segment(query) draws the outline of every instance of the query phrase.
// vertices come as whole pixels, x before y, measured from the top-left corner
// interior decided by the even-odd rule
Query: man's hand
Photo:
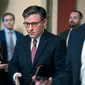
[[[0,70],[3,69],[5,69],[7,65],[8,64],[0,64]]]
[[[51,77],[47,80],[42,80],[44,79],[38,80],[36,80],[36,76],[33,76],[32,78],[35,83],[35,85],[52,85],[52,78]]]
[[[5,68],[5,72],[8,72],[8,63],[7,66]]]
[[[22,76],[22,74],[20,73],[16,73],[14,83],[15,81],[15,85],[19,85],[19,82],[17,78],[16,80],[16,76],[18,78]]]

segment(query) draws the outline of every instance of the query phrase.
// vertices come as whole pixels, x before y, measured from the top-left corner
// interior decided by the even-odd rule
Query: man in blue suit
[[[66,40],[66,44],[68,47],[68,43],[71,31],[76,28],[78,28],[78,26],[80,26],[82,22],[83,16],[83,15],[80,11],[76,10],[75,10],[71,12],[69,16],[68,25],[69,23],[69,29],[65,30],[65,31],[60,33],[59,35],[64,39]]]
[[[2,18],[3,26],[4,24],[4,29],[0,31],[0,44],[2,49],[2,53],[0,54],[2,54],[2,58],[3,58],[0,62],[1,62],[0,67],[0,72],[2,76],[0,76],[2,80],[0,80],[0,82],[4,83],[0,85],[12,85],[12,83],[10,79],[9,80],[8,69],[8,61],[9,63],[13,55],[14,48],[16,44],[16,40],[23,36],[22,34],[18,32],[13,30],[13,27],[15,22],[15,18],[14,14],[10,13],[5,13]]]
[[[66,62],[65,69],[67,76],[69,80],[68,79],[69,83],[68,85],[85,85],[85,51],[84,53],[85,49],[85,24],[80,25],[77,29],[75,29],[73,30],[70,36],[68,44],[68,48]]]
[[[45,29],[47,22],[47,17],[46,12],[44,8],[40,6],[31,6],[27,8],[26,8],[23,13],[24,21],[24,26],[25,26],[28,33],[28,35],[23,37],[17,41],[14,54],[12,59],[10,63],[9,64],[9,71],[11,78],[15,80],[16,85],[17,85],[16,76],[18,77],[22,77],[20,79],[20,84],[23,85],[34,85],[32,78],[35,74],[36,78],[36,79],[42,77],[40,81],[42,80],[41,84],[46,83],[43,85],[48,85],[46,84],[50,82],[49,81],[47,78],[44,82],[43,77],[46,78],[52,77],[55,80],[51,79],[54,81],[51,81],[50,85],[52,84],[55,85],[57,84],[56,79],[64,70],[65,59],[66,55],[66,47],[65,40],[62,40],[60,37],[46,31],[48,30]],[[36,41],[36,46],[34,46],[34,42]],[[33,52],[33,47],[34,49],[34,55]]]

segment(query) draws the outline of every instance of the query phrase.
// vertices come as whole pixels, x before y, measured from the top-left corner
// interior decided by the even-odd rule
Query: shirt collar
[[[37,40],[36,41],[38,42],[40,39],[41,35],[35,39]],[[34,39],[32,37],[32,43]]]
[[[11,32],[9,31],[14,32],[14,30],[10,30],[5,27],[4,26],[4,31],[7,33]]]
[[[35,39],[38,41],[40,41],[40,39],[43,33],[44,33],[44,29],[40,36],[39,36]],[[34,39],[32,37],[31,41],[32,39],[32,43]]]

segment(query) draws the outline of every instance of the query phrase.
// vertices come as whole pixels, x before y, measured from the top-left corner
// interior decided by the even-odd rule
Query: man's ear
[[[44,19],[43,23],[44,21],[44,27],[46,27],[47,23],[47,19]]]

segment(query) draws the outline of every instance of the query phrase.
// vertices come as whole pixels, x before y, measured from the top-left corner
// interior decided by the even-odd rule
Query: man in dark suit
[[[85,24],[83,24],[80,26],[76,29],[75,29],[72,31],[69,39],[68,48],[66,60],[66,65],[65,70],[67,74],[67,76],[69,80],[69,84],[67,85],[85,85],[85,51],[84,53],[85,49]]]
[[[65,31],[60,33],[59,35],[64,39],[66,40],[66,44],[68,45],[68,42],[71,31],[81,25],[81,23],[83,16],[81,12],[77,10],[75,10],[71,12],[69,16],[68,25],[69,23],[69,29],[65,30]]]
[[[21,77],[20,80],[21,85],[34,85],[32,78],[35,74],[36,79],[35,83],[39,82],[41,84],[47,85],[49,82],[49,85],[51,85],[53,82],[53,85],[56,85],[56,79],[60,73],[61,74],[64,70],[65,59],[66,53],[66,49],[65,40],[62,40],[60,37],[48,32],[47,31],[47,30],[43,28],[45,28],[47,23],[47,19],[46,12],[44,8],[39,6],[31,6],[27,8],[26,8],[23,13],[24,21],[23,25],[24,24],[28,33],[28,35],[23,37],[17,41],[14,54],[12,59],[8,66],[9,68],[9,72],[12,79],[14,79],[14,80],[16,84],[17,85],[16,76],[19,77]],[[53,77],[52,78],[43,80],[43,76],[45,78]],[[39,77],[42,77],[40,81],[38,81]],[[36,47],[34,44],[36,40]],[[34,50],[34,54],[33,52]]]
[[[4,83],[0,85],[12,85],[12,83],[10,79],[9,80],[8,69],[8,61],[9,63],[13,55],[14,48],[16,44],[16,40],[23,36],[22,34],[18,32],[13,30],[13,28],[15,20],[15,16],[11,13],[5,13],[2,18],[3,26],[4,24],[4,29],[0,31],[0,43],[2,50],[1,54],[3,59],[1,61],[0,67],[1,65],[0,69],[1,73],[2,76],[0,76],[3,82],[1,83]]]

